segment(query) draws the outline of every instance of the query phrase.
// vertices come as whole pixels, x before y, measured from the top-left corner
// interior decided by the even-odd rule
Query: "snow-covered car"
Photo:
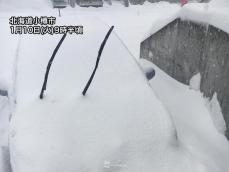
[[[23,36],[20,46],[21,51],[18,57],[17,82],[17,107],[11,121],[10,141],[11,163],[14,172],[62,172],[119,171],[150,171],[153,166],[158,172],[161,161],[161,154],[159,150],[164,149],[174,138],[174,132],[169,115],[150,87],[146,78],[135,60],[117,36],[114,29],[104,48],[95,77],[86,95],[82,97],[82,91],[90,76],[96,61],[97,53],[106,33],[109,28],[95,20],[85,21],[77,19],[86,28],[83,35],[72,35],[68,34],[61,46],[53,62],[48,81],[44,99],[38,99],[44,77],[46,66],[53,51],[62,35],[49,36],[27,35]],[[61,22],[74,22],[71,18],[66,19]]]

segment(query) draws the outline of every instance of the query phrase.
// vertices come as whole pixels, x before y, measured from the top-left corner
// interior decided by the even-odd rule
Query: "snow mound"
[[[220,133],[225,134],[226,128],[225,120],[224,120],[220,105],[217,98],[217,93],[215,93],[210,101],[207,101],[207,106],[209,110],[211,116],[214,124],[216,128]]]
[[[198,74],[194,75],[190,80],[190,84],[189,88],[197,91],[201,89],[200,88],[201,76],[199,72]]]

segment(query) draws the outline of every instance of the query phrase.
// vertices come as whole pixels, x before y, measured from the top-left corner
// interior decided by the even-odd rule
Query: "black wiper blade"
[[[114,28],[114,26],[112,26],[107,33],[102,43],[98,52],[98,54],[95,66],[93,71],[84,89],[82,93],[83,95],[84,96],[85,96],[88,89],[93,79],[99,64],[100,58],[103,51],[105,45],[111,33]]]

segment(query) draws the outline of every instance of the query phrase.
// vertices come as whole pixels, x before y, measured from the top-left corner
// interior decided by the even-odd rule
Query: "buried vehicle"
[[[167,158],[162,158],[164,151],[174,138],[174,129],[168,114],[164,107],[151,89],[146,78],[136,62],[114,32],[112,32],[103,51],[96,75],[85,97],[81,95],[82,91],[90,76],[95,63],[98,50],[108,28],[93,19],[79,21],[84,27],[88,28],[84,35],[67,35],[55,57],[50,73],[46,91],[43,99],[39,99],[39,93],[41,88],[46,67],[51,54],[60,39],[60,35],[46,36],[32,35],[24,37],[21,43],[17,69],[17,106],[11,122],[10,137],[10,143],[11,163],[13,172],[72,172],[77,171],[81,172],[108,171],[148,171],[152,168],[159,172],[165,169],[161,165]],[[71,22],[71,17],[68,21],[62,22]]]

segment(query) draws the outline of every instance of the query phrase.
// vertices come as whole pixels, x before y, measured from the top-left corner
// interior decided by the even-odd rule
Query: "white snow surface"
[[[183,6],[180,11],[178,15],[178,17],[179,17],[184,20],[189,20],[200,23],[206,24],[210,24],[228,33],[229,33],[229,6],[223,5],[222,6],[212,5],[208,3],[204,3],[200,4],[196,3],[190,3],[188,4]]]
[[[0,89],[4,90],[8,90],[11,85],[13,85],[13,76],[14,70],[13,72],[14,67],[15,55],[16,57],[17,50],[18,36],[12,35],[10,34],[9,23],[8,25],[9,20],[10,19],[6,17],[2,17],[0,20],[1,27],[0,28],[1,36],[1,40],[0,53],[1,51],[0,59],[1,63],[0,64]],[[10,46],[3,46],[5,45],[12,45]]]
[[[86,171],[104,171],[103,166],[104,161],[119,162],[124,166],[120,171],[138,171],[142,169],[149,172],[153,168],[162,171],[163,157],[162,151],[173,140],[173,127],[167,112],[151,90],[145,78],[134,59],[113,33],[110,37],[103,53],[99,68],[91,87],[84,98],[81,93],[92,71],[99,46],[108,28],[92,18],[88,17],[86,21],[76,17],[64,17],[58,20],[66,24],[75,20],[85,26],[85,32],[83,36],[68,35],[57,55],[52,67],[45,98],[44,100],[38,99],[47,63],[54,48],[61,36],[23,36],[18,59],[17,88],[17,108],[11,123],[10,147],[11,151],[12,167],[15,172],[30,172],[34,169],[39,172]]]
[[[201,75],[202,74],[198,73],[193,76],[192,77],[190,80],[189,84],[189,88],[197,91],[200,90],[201,76]]]
[[[220,133],[224,134],[226,130],[226,126],[223,116],[219,102],[217,98],[217,93],[214,93],[214,94],[211,100],[209,101],[207,98],[206,103],[206,104],[212,118],[214,124],[216,128]]]
[[[229,33],[229,1],[227,0],[217,0],[207,3],[189,3],[183,6],[184,7],[179,7],[177,6],[178,11],[172,15],[168,16],[162,20],[161,19],[152,25],[151,30],[150,28],[149,32],[145,32],[145,34],[142,40],[142,41],[158,31],[159,30],[172,21],[177,18],[181,18],[183,20],[187,20],[199,23],[206,25],[210,24],[224,31],[225,32]]]
[[[116,4],[102,8],[86,8],[66,9],[62,10],[62,17],[57,20],[59,24],[84,25],[84,36],[68,35],[56,56],[50,74],[44,101],[38,98],[41,88],[47,63],[54,49],[61,37],[60,35],[50,36],[44,36],[24,35],[19,38],[15,36],[8,40],[9,34],[2,34],[9,30],[4,22],[8,21],[9,15],[58,15],[57,10],[26,10],[9,7],[5,10],[6,5],[1,4],[0,9],[4,9],[0,14],[1,29],[1,38],[6,46],[0,46],[4,53],[0,57],[4,63],[1,74],[2,87],[9,88],[11,100],[16,98],[17,104],[16,109],[8,108],[14,113],[10,126],[10,143],[11,163],[14,172],[49,172],[78,171],[82,172],[99,171],[110,172],[114,171],[129,172],[150,171],[163,172],[167,171],[174,172],[224,172],[228,170],[229,148],[228,141],[216,128],[214,121],[211,117],[201,94],[175,81],[153,66],[156,70],[156,78],[150,81],[153,91],[149,85],[134,58],[139,57],[139,44],[148,35],[157,31],[178,16],[200,22],[207,22],[227,31],[228,25],[227,18],[224,22],[216,20],[224,15],[225,8],[219,12],[210,12],[206,5],[189,4],[180,9],[178,5],[164,3],[151,4],[147,3],[143,6],[133,6],[126,8]],[[87,96],[83,97],[81,93],[93,69],[99,47],[108,29],[108,25],[115,25],[115,29],[108,41],[103,53],[99,67],[91,86],[88,91]],[[30,2],[26,8],[36,8]],[[214,17],[206,18],[207,14],[212,14]]]

